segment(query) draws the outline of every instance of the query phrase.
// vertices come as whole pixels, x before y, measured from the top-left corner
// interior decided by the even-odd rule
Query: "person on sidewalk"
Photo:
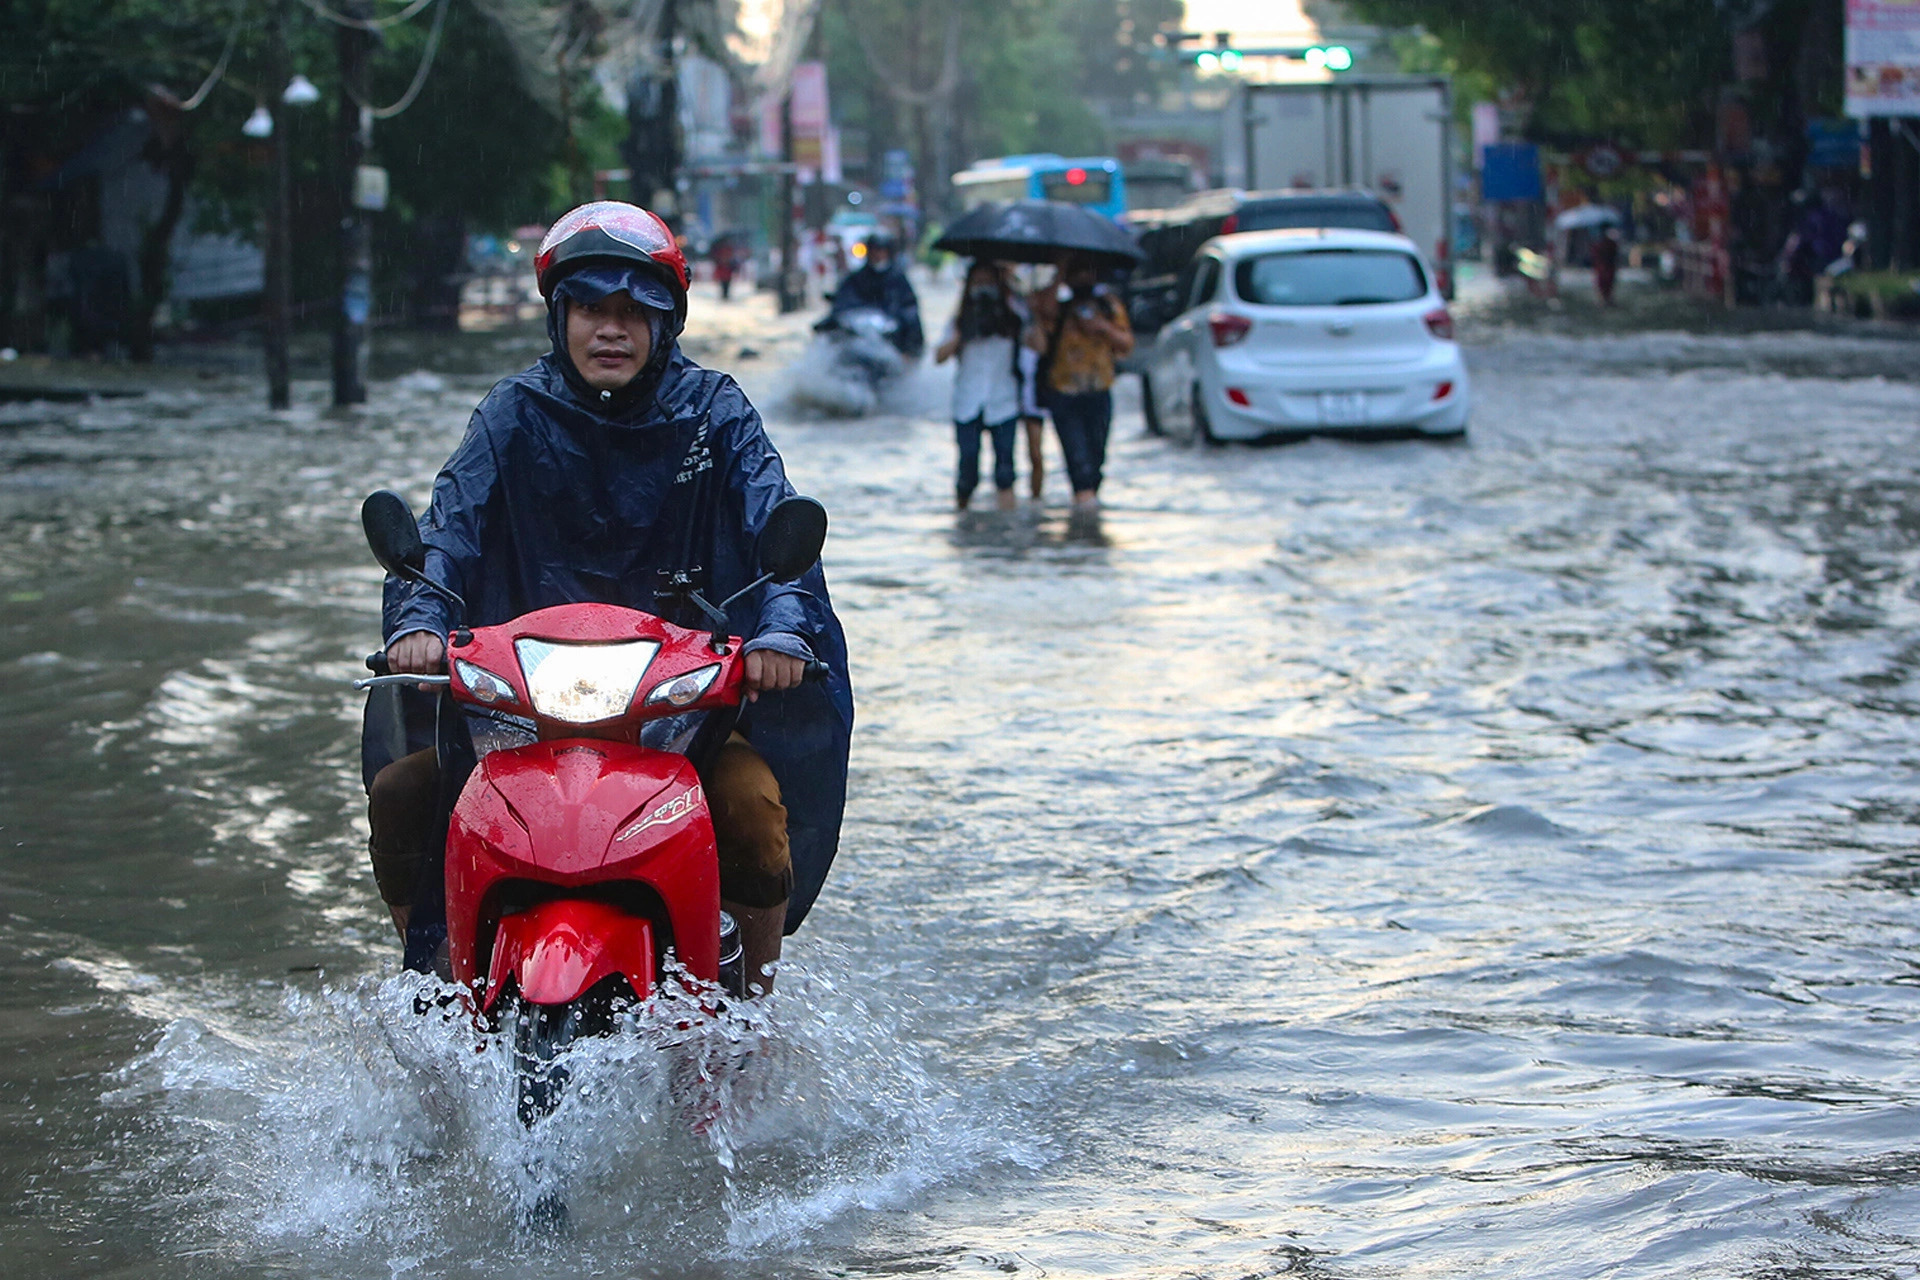
[[[980,259],[969,266],[960,304],[935,355],[936,364],[958,357],[952,404],[958,450],[956,508],[966,510],[978,483],[982,431],[990,434],[993,443],[996,502],[1001,511],[1014,508],[1015,436],[1021,410],[1020,340],[1025,324],[1017,311],[1005,276],[998,263]]]
[[[714,279],[719,289],[722,302],[730,300],[730,293],[737,269],[738,251],[732,236],[724,235],[716,241],[711,250]]]
[[[1112,291],[1099,282],[1097,262],[1085,254],[1068,254],[1061,260],[1058,285],[1034,293],[1027,344],[1041,356],[1040,395],[1052,418],[1066,461],[1076,509],[1097,508],[1111,421],[1115,361],[1133,351],[1134,339],[1126,311]]]
[[[1613,307],[1622,245],[1618,227],[1606,226],[1597,232],[1591,251],[1596,289],[1602,307]]]

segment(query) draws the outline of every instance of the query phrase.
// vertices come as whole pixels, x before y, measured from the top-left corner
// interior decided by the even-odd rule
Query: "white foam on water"
[[[851,374],[840,365],[832,340],[825,336],[815,336],[785,374],[783,399],[787,407],[801,414],[813,413],[831,417],[856,418],[872,413],[879,401],[879,395],[866,377]]]
[[[575,1044],[562,1059],[570,1077],[557,1109],[528,1131],[518,1120],[510,1035],[480,1030],[457,1001],[416,1013],[416,1000],[454,993],[416,975],[373,976],[316,992],[284,988],[276,1007],[237,1013],[210,1007],[167,1022],[152,1047],[122,1070],[103,1100],[121,1115],[159,1117],[159,1140],[129,1143],[135,1182],[167,1188],[164,1218],[181,1249],[216,1240],[235,1259],[283,1256],[302,1269],[430,1274],[464,1262],[511,1255],[532,1268],[563,1259],[674,1267],[776,1255],[844,1222],[856,1210],[900,1206],[915,1192],[991,1162],[1040,1163],[1039,1150],[993,1119],[993,1105],[933,1076],[889,1009],[855,990],[843,958],[810,949],[811,966],[784,973],[772,998],[712,1014],[684,995],[664,998],[621,1016],[614,1035]],[[566,1200],[571,1229],[559,1242],[529,1234],[526,1210],[550,1191]]]

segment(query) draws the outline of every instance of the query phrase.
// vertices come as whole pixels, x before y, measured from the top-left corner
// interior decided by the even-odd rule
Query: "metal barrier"
[[[1729,253],[1724,247],[1708,243],[1689,242],[1672,245],[1676,270],[1684,292],[1689,296],[1718,302],[1730,309],[1735,306],[1734,280]]]

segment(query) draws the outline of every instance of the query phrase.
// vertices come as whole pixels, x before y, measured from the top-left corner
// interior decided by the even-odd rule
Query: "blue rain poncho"
[[[899,326],[889,340],[906,356],[918,356],[924,348],[924,338],[917,297],[904,271],[893,264],[884,269],[863,266],[847,275],[841,282],[829,301],[831,315],[858,308],[876,308],[893,318]]]

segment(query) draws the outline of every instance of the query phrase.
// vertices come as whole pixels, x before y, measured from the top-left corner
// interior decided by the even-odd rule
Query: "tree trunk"
[[[154,317],[168,293],[171,243],[184,209],[185,197],[193,170],[193,156],[187,144],[184,122],[163,119],[156,114],[147,159],[166,176],[167,192],[158,218],[144,230],[138,255],[139,290],[129,311],[127,341],[132,361],[144,363],[153,361],[155,351]],[[150,104],[149,113],[161,110]]]
[[[466,236],[464,220],[456,213],[429,215],[420,219],[413,233],[413,284],[411,306],[413,327],[435,331],[457,330]]]

